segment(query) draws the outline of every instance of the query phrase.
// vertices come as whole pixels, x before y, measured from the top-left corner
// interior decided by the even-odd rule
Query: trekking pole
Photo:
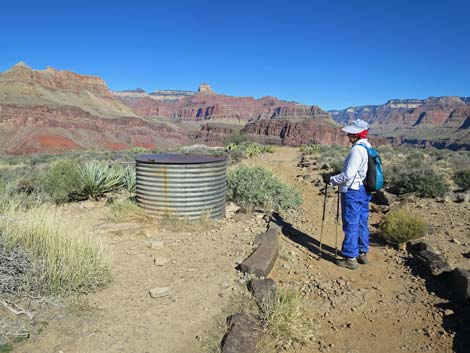
[[[340,192],[339,187],[338,185],[337,205],[336,222],[336,226],[335,243],[335,258],[337,258],[337,254],[338,250],[337,246],[338,238],[338,233],[339,215],[340,195]]]
[[[318,260],[320,260],[322,255],[322,239],[325,216],[325,213],[327,197],[327,189],[328,185],[329,184],[325,183],[325,190],[324,188],[325,193],[323,205],[323,210],[321,226],[320,239],[319,249]]]

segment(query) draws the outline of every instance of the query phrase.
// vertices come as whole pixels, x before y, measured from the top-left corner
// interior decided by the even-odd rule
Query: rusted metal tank
[[[168,216],[191,219],[197,219],[204,217],[215,219],[224,217],[225,213],[226,189],[226,158],[204,155],[172,154],[158,154],[154,155],[143,155],[136,158],[136,194],[137,202],[145,209],[158,216]]]

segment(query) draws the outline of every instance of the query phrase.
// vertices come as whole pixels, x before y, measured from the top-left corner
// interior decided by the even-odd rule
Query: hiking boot
[[[353,270],[357,269],[358,265],[358,260],[357,262],[356,258],[352,258],[345,257],[345,258],[336,260],[336,263],[338,266],[347,268]]]
[[[367,253],[360,253],[358,257],[357,258],[357,262],[360,264],[368,264],[368,262]]]

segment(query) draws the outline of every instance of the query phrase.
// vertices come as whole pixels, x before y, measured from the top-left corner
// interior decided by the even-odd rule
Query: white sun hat
[[[350,134],[357,134],[365,130],[367,130],[369,129],[369,125],[366,121],[359,119],[352,121],[349,125],[341,129],[344,131]]]

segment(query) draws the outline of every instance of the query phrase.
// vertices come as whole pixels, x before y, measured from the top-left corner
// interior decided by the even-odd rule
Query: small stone
[[[165,265],[168,261],[168,259],[164,257],[155,257],[154,260],[154,264],[157,266],[161,266]]]
[[[458,239],[454,238],[450,241],[458,245],[461,245],[461,243]]]
[[[149,293],[152,298],[160,298],[168,296],[170,291],[168,287],[156,287],[149,290]]]
[[[164,244],[163,241],[157,240],[153,240],[146,246],[152,250],[154,250],[162,248]]]

